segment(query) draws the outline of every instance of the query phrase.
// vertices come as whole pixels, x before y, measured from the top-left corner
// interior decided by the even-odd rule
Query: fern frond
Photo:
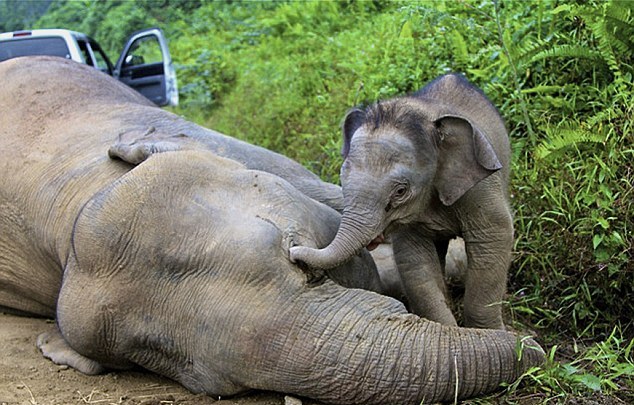
[[[634,24],[627,24],[626,22],[606,16],[606,23],[608,30],[617,42],[616,46],[619,47],[620,52],[625,52],[629,51],[631,52],[634,47]]]
[[[606,7],[604,17],[609,20],[613,22],[620,21],[624,27],[630,27],[630,30],[634,29],[634,4],[629,1],[624,1],[610,1]]]
[[[530,62],[553,58],[564,58],[587,59],[599,62],[612,72],[619,81],[623,74],[622,70],[627,63],[623,64],[621,58],[629,59],[634,52],[634,2],[617,1],[613,0],[596,6],[586,6],[570,5],[560,6],[552,12],[558,14],[564,12],[571,16],[582,17],[591,32],[594,40],[594,46],[577,45],[569,44],[553,46],[536,52],[533,51],[548,44],[538,44],[532,45],[525,51],[528,55],[532,54]]]
[[[610,121],[613,117],[614,112],[612,108],[608,108],[599,111],[592,116],[587,119],[586,122],[589,127],[592,127],[604,125],[609,125]]]
[[[634,3],[622,1],[611,1],[605,9],[604,14],[604,20],[607,31],[614,41],[614,45],[621,53],[633,52],[634,48]]]
[[[621,65],[619,58],[622,54],[627,58],[631,56],[633,47],[632,36],[634,32],[634,13],[632,6],[629,2],[623,2],[611,1],[602,5],[598,16],[594,13],[590,13],[588,8],[585,9],[585,16],[588,21],[588,25],[597,41],[597,47],[604,60],[617,79],[622,78]]]
[[[580,45],[565,44],[563,45],[556,45],[549,49],[546,49],[535,54],[529,61],[533,62],[544,59],[555,58],[578,58],[595,60],[599,61],[603,61],[603,56],[601,52],[594,50],[588,48]]]
[[[454,57],[458,63],[464,66],[468,66],[469,62],[469,54],[467,45],[464,38],[457,29],[450,33],[451,41],[450,43],[453,50]]]
[[[533,40],[535,41],[530,41],[525,45],[516,45],[516,50],[515,52],[517,61],[520,62],[532,61],[532,58],[536,55],[542,52],[553,45],[548,42],[543,40]]]
[[[563,86],[559,85],[540,85],[530,88],[522,89],[522,93],[529,94],[540,94],[540,95],[552,93],[559,93],[563,92],[568,93],[575,93],[579,87],[575,84],[568,84]]]
[[[598,48],[603,60],[614,73],[618,76],[620,73],[619,63],[616,58],[615,45],[620,42],[613,40],[613,38],[610,34],[605,23],[605,20],[601,20],[595,21],[588,24],[598,41]]]
[[[562,151],[571,147],[575,147],[584,143],[605,143],[605,136],[599,133],[592,132],[582,128],[547,128],[546,130],[547,138],[538,145],[535,150],[535,157],[538,159],[545,159],[557,152]]]

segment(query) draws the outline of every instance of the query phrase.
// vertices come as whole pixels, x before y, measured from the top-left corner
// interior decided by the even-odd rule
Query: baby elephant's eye
[[[403,184],[399,185],[395,188],[393,195],[396,198],[400,198],[404,197],[407,193],[408,189],[407,185]]]

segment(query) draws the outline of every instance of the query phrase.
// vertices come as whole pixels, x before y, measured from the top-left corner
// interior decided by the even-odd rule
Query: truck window
[[[104,52],[98,44],[92,39],[88,44],[89,48],[91,49],[97,65],[96,67],[103,72],[112,75],[112,65],[110,61]]]
[[[159,42],[156,38],[152,36],[143,37],[134,42],[132,46],[128,52],[128,56],[124,63],[124,67],[130,67],[145,64],[162,64],[163,58]]]
[[[56,37],[31,37],[27,38],[0,42],[0,61],[21,56],[38,55],[45,55],[58,56],[70,59],[70,53],[64,39]]]
[[[82,40],[77,40],[81,53],[85,63],[90,66],[94,66],[94,63],[90,52],[88,48],[88,46],[86,42]]]

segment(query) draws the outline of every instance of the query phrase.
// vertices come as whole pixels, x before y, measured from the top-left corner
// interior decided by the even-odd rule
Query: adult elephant
[[[391,234],[395,259],[411,310],[417,314],[448,325],[457,325],[449,304],[442,272],[449,241],[457,236],[463,237],[467,256],[464,305],[464,322],[467,327],[504,328],[501,312],[513,242],[513,224],[508,197],[510,154],[509,140],[502,118],[482,92],[460,75],[450,74],[438,78],[413,95],[379,102],[364,109],[354,109],[347,115],[343,126],[344,140],[341,179],[344,198],[344,207],[339,233],[329,245],[321,249],[297,246],[292,248],[291,257],[317,269],[330,268],[347,260],[384,233]]]
[[[376,288],[376,274],[367,252],[350,260],[329,275],[316,274],[291,262],[288,256],[291,244],[322,244],[334,237],[340,218],[336,211],[310,198],[282,178],[215,155],[204,148],[154,154],[136,166],[106,157],[107,148],[131,125],[155,127],[158,132],[163,121],[194,129],[178,118],[147,104],[142,97],[99,72],[61,58],[14,59],[1,64],[0,133],[2,177],[0,183],[0,305],[24,313],[57,317],[58,332],[38,337],[38,345],[47,357],[87,373],[140,366],[176,380],[192,391],[225,396],[255,388],[290,393],[336,404],[414,404],[467,397],[495,390],[501,383],[514,381],[525,369],[541,362],[544,354],[536,343],[504,331],[462,329],[443,326],[407,313],[400,302],[367,290],[346,287]],[[338,274],[348,274],[337,284],[330,279]]]

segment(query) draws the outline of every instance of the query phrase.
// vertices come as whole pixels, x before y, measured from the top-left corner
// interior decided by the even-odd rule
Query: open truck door
[[[178,106],[178,91],[175,72],[165,37],[162,31],[158,27],[135,32],[128,40],[115,66],[113,76],[139,92],[159,106]]]

